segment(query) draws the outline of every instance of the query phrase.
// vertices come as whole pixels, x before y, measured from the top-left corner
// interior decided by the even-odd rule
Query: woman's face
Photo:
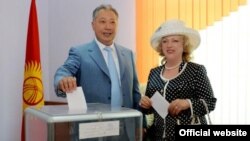
[[[184,36],[180,35],[171,35],[169,36],[163,37],[161,41],[161,45],[163,53],[167,60],[167,61],[174,60],[172,61],[177,60],[182,60],[182,56],[184,48]]]

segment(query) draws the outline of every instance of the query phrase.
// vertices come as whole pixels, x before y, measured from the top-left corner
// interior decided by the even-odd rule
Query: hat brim
[[[152,35],[151,40],[151,46],[155,49],[159,46],[160,42],[163,37],[174,35],[182,35],[187,37],[189,41],[190,45],[190,50],[192,51],[196,49],[199,46],[200,42],[200,36],[199,32],[193,29],[186,27],[182,26],[174,25],[169,26],[168,23],[164,23],[160,28],[156,30],[156,32]]]

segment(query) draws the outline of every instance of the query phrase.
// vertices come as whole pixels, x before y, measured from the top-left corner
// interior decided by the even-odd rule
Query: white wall
[[[40,41],[41,59],[43,75],[44,91],[46,100],[63,100],[56,97],[53,90],[53,78],[56,68],[63,63],[66,58],[68,51],[71,46],[83,43],[92,40],[93,36],[91,25],[91,15],[94,8],[102,3],[110,3],[117,9],[120,15],[119,22],[119,30],[117,38],[117,42],[135,51],[135,4],[134,0],[76,0],[72,1],[66,0],[36,0],[40,35]],[[0,141],[16,141],[20,140],[21,132],[22,108],[22,90],[24,67],[26,45],[27,27],[30,4],[30,0],[0,0],[0,72],[1,76],[0,87],[0,111],[1,115],[0,126]]]

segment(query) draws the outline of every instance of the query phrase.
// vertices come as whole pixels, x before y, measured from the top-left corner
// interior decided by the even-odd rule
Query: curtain
[[[198,29],[201,35],[201,44],[198,49],[194,52],[194,62],[202,64],[207,68],[207,72],[214,90],[215,97],[218,99],[215,111],[211,112],[211,117],[214,124],[250,124],[250,102],[247,101],[250,100],[250,62],[248,56],[250,53],[250,26],[249,14],[250,12],[250,4],[245,1],[247,0],[156,0],[136,0],[136,6],[137,16],[136,39],[137,67],[140,83],[146,84],[148,75],[151,68],[159,65],[159,58],[157,53],[150,47],[150,38],[155,29],[163,22],[168,19],[177,18],[184,20],[188,25],[196,29]]]
[[[246,4],[246,0],[136,0],[136,44],[137,66],[139,81],[144,84],[147,80],[147,75],[150,69],[151,68],[158,65],[158,55],[150,46],[150,38],[155,29],[163,22],[169,19],[180,19],[186,22],[188,26],[198,30],[206,28],[213,25],[217,21],[222,19],[223,17],[228,16],[233,12],[238,10],[240,6]]]
[[[215,111],[211,113],[212,120],[217,124],[250,124],[250,87],[250,60],[248,55],[250,55],[250,45],[249,41],[250,33],[250,22],[249,18],[250,8],[250,4],[244,5],[246,6],[241,6],[237,12],[233,12],[228,16],[224,17],[221,21],[216,22],[211,26],[205,29],[200,31],[201,37],[201,44],[199,48],[194,52],[194,61],[205,65],[207,69],[208,75],[214,90],[214,93],[218,100]]]

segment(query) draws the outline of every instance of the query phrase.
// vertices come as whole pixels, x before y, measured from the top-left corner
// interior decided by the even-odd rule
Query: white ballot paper
[[[83,87],[77,87],[77,89],[71,93],[67,93],[67,100],[70,112],[71,111],[86,111],[87,109],[87,105],[84,94],[82,88]]]
[[[157,90],[151,98],[152,102],[152,106],[162,118],[165,118],[167,116],[168,112],[169,102],[166,100],[165,99]]]

